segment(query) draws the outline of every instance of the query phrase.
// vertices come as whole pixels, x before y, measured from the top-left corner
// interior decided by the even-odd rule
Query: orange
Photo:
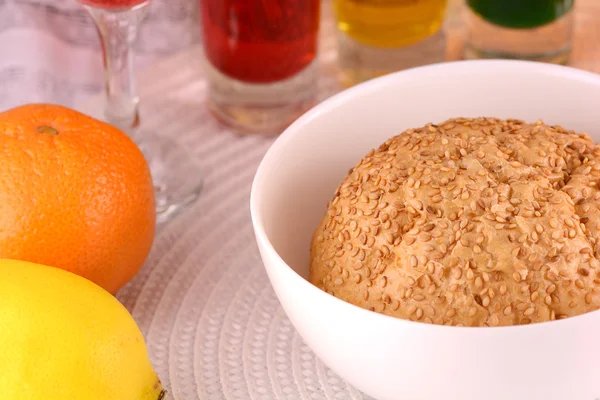
[[[53,266],[67,270],[89,279],[113,294],[134,276],[142,266],[152,246],[156,222],[154,191],[147,162],[136,144],[125,134],[117,128],[65,107],[48,104],[28,104],[0,113],[0,258],[9,258]]]

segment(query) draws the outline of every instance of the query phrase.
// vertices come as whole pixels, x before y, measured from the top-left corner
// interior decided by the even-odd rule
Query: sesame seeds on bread
[[[310,282],[342,300],[373,311],[409,320],[456,326],[505,326],[562,319],[600,308],[600,268],[598,239],[600,235],[600,148],[586,135],[538,122],[531,124],[520,121],[489,118],[467,119],[461,118],[406,131],[390,139],[366,156],[348,174],[338,188],[314,234],[311,249]]]

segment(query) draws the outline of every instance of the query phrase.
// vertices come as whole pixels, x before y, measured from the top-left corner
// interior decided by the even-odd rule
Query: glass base
[[[483,50],[477,49],[468,44],[464,48],[464,59],[510,59],[530,61],[543,62],[566,65],[568,63],[571,51],[570,47],[558,50],[555,52],[550,53],[530,54],[510,53],[506,53],[493,50]]]
[[[126,132],[139,147],[148,163],[153,180],[155,192],[157,223],[161,224],[171,219],[193,203],[200,195],[203,185],[203,178],[200,167],[197,162],[187,150],[171,139],[159,136],[143,127]],[[103,96],[98,96],[83,104],[79,105],[78,110],[83,113],[99,120],[107,122],[104,110],[105,101]]]
[[[516,59],[563,64],[567,64],[571,51],[571,45],[573,29],[573,12],[571,11],[556,21],[536,28],[524,29],[506,28],[488,22],[465,6],[465,12],[467,35],[464,58],[471,59],[491,58]]]
[[[200,195],[203,185],[203,178],[198,164],[186,149],[170,139],[158,136],[148,131],[144,130],[136,134],[140,139],[136,141],[138,145],[148,162],[153,180],[155,191],[157,222],[159,224],[163,223],[177,215],[195,201]]]
[[[433,35],[421,41],[405,47],[397,48],[385,48],[366,45],[351,38],[341,31],[337,29],[338,55],[338,63],[341,69],[341,79],[344,86],[348,87],[364,81],[396,71],[444,61],[446,49],[446,35],[442,29]]]
[[[250,134],[273,135],[279,134],[290,124],[307,110],[314,105],[317,89],[317,81],[316,66],[314,62],[297,75],[287,80],[271,84],[252,84],[236,80],[221,73],[206,61],[205,68],[208,80],[208,107],[216,118],[239,133]]]

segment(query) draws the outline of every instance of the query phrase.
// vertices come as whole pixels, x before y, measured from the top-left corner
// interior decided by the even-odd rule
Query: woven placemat
[[[118,297],[133,314],[146,338],[152,362],[174,400],[212,399],[367,399],[319,361],[298,335],[281,308],[265,273],[256,247],[250,219],[249,198],[251,185],[257,166],[274,138],[237,135],[215,121],[205,108],[206,84],[203,78],[201,49],[196,47],[167,60],[142,74],[139,85],[142,102],[142,121],[144,126],[175,139],[189,150],[198,161],[205,183],[201,197],[191,208],[159,230],[153,250],[145,266],[135,279],[118,293]],[[594,21],[600,18],[600,2],[595,0],[578,2],[576,36],[572,65],[594,71],[600,71],[600,55],[598,51],[598,26]],[[337,78],[332,23],[325,23],[322,30],[320,95],[324,98],[340,90]],[[448,19],[448,59],[460,58],[461,30],[456,13]],[[322,17],[330,22],[330,9],[326,7]]]

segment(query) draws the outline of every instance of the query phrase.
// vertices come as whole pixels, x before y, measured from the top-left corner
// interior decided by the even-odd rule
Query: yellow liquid
[[[441,28],[444,19],[447,0],[334,0],[334,5],[338,28],[352,38],[364,44],[379,47],[396,47],[408,45],[422,40],[435,33]]]

